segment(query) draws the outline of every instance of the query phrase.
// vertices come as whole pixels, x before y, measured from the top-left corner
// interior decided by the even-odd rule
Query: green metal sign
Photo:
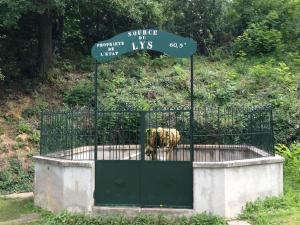
[[[115,36],[110,39],[100,42],[96,43],[92,48],[92,57],[100,62],[109,61],[117,57],[130,52],[141,50],[150,50],[162,52],[168,55],[176,57],[187,57],[191,56],[196,52],[197,46],[196,42],[192,39],[183,37],[166,32],[153,29],[142,29],[140,30],[134,30],[125,32]]]

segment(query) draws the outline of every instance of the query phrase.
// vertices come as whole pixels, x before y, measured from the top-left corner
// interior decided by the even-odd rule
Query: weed
[[[33,131],[32,127],[26,122],[24,120],[20,120],[17,126],[17,129],[19,133],[22,133],[31,134]]]
[[[0,135],[4,134],[4,129],[1,125],[0,123]],[[0,140],[1,140],[1,139],[0,138]]]
[[[21,149],[25,146],[26,146],[27,143],[21,141],[19,142],[18,142],[12,146],[13,150],[16,150]]]

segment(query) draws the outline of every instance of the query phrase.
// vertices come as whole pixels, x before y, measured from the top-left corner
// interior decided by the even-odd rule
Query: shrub
[[[296,144],[291,144],[288,148],[286,145],[280,144],[276,146],[276,152],[285,158],[285,168],[284,173],[285,177],[285,181],[288,185],[288,186],[294,190],[300,190],[300,143]],[[293,177],[293,179],[286,179],[290,177]]]
[[[68,104],[70,106],[89,106],[92,104],[93,96],[93,91],[94,93],[92,82],[88,81],[82,81],[72,87],[64,93],[64,102]]]
[[[244,52],[250,55],[255,55],[269,53],[275,50],[281,43],[281,32],[277,30],[273,29],[270,29],[264,25],[254,23],[249,26],[249,28],[245,30],[243,34],[235,39],[234,44],[234,49],[236,53]]]

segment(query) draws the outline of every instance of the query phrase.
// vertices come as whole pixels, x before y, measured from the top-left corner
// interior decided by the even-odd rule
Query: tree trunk
[[[53,54],[52,49],[52,19],[51,12],[47,10],[43,13],[44,14],[39,15],[39,24],[38,28],[39,36],[38,40],[39,50],[39,57],[38,61],[39,75],[42,79],[46,79],[47,78],[47,74],[49,70],[52,65],[52,58]]]

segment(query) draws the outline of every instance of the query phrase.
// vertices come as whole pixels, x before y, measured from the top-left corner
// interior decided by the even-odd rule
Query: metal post
[[[145,119],[146,113],[145,111],[141,111],[140,114],[140,121],[141,125],[140,132],[140,142],[141,150],[140,148],[141,153],[140,151],[141,157],[141,161],[144,161],[145,157],[145,130],[146,128],[145,123]]]
[[[44,146],[44,123],[45,115],[44,111],[41,111],[40,115],[41,119],[40,126],[40,155],[43,155],[43,151],[42,153]]]
[[[71,119],[70,123],[71,127],[71,160],[73,160],[73,156],[74,140],[74,118],[73,109],[71,112]],[[67,114],[65,114],[66,118],[67,121]]]
[[[143,181],[142,177],[143,173],[142,172],[145,159],[145,130],[146,126],[145,121],[146,112],[145,111],[141,111],[140,114],[140,138],[139,136],[140,142],[140,154],[141,154],[139,166],[140,166],[139,173],[139,197],[140,207],[144,207],[143,197],[142,193]]]
[[[275,153],[275,149],[274,145],[275,141],[274,137],[273,122],[273,109],[271,106],[270,111],[270,122],[271,138],[271,147],[270,151],[271,149],[271,153],[274,157]]]
[[[194,159],[194,138],[193,133],[194,125],[193,127],[194,119],[194,67],[193,56],[191,56],[191,76],[190,80],[191,90],[190,103],[191,107],[190,120],[190,131],[191,129],[190,136],[191,147],[190,150],[190,158],[193,163]]]
[[[98,131],[97,126],[98,108],[98,74],[97,76],[98,70],[98,64],[96,60],[95,67],[94,84],[95,98],[94,107],[94,128],[95,132],[94,137],[94,160],[97,161],[97,144],[98,146],[97,139]]]

